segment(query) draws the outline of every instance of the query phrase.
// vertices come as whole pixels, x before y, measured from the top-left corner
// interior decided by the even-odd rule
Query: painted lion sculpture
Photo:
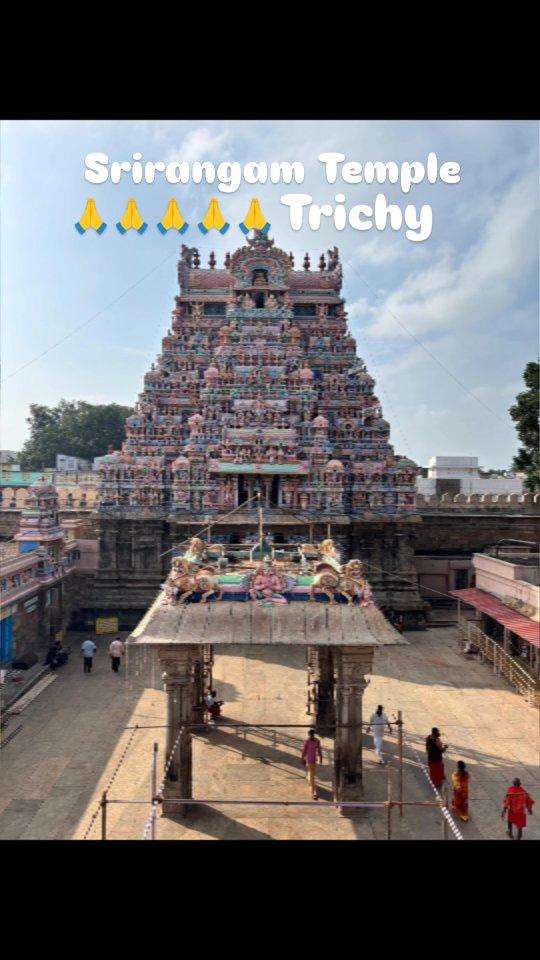
[[[165,591],[164,604],[174,604],[183,603],[196,592],[201,592],[200,602],[205,603],[212,594],[216,594],[216,599],[221,599],[222,592],[215,569],[211,564],[205,564],[194,571],[191,560],[182,557],[173,558],[171,571],[165,585]]]
[[[371,589],[363,576],[362,562],[357,559],[350,560],[339,572],[334,565],[327,564],[324,559],[316,564],[314,579],[310,592],[310,601],[314,601],[317,592],[326,594],[331,604],[336,603],[337,594],[344,596],[349,606],[356,598],[362,606],[368,606],[372,601]]]

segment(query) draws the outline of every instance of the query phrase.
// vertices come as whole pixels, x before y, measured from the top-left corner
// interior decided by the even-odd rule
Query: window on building
[[[226,311],[226,306],[225,302],[210,302],[204,303],[203,312],[204,316],[214,316],[225,315]]]
[[[336,316],[338,307],[334,304],[328,306],[327,313],[328,317],[334,317]]]
[[[303,317],[312,317],[316,316],[316,304],[294,304],[294,316]]]
[[[256,293],[254,298],[255,300],[255,307],[259,309],[260,308],[264,308],[265,304],[265,299],[264,294],[259,292],[260,293]]]

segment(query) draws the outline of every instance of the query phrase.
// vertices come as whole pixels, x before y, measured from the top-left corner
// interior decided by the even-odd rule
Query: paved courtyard
[[[158,742],[161,772],[165,739],[165,696],[160,689],[142,688],[132,675],[112,673],[107,652],[109,638],[98,638],[93,674],[84,676],[78,652],[81,636],[71,635],[75,653],[54,682],[7,725],[5,736],[22,724],[22,728],[0,752],[0,839],[99,839],[99,817],[95,817],[101,792],[109,787],[109,800],[145,800],[145,804],[112,802],[108,807],[108,838],[140,839],[149,811],[152,744]],[[539,714],[484,665],[468,662],[459,654],[454,628],[438,628],[406,635],[411,646],[379,650],[364,700],[366,715],[382,702],[390,716],[402,709],[406,733],[404,796],[407,800],[434,800],[434,794],[422,767],[424,738],[431,726],[438,725],[450,746],[446,757],[447,777],[458,759],[465,759],[471,774],[471,821],[458,825],[465,839],[506,839],[500,814],[505,789],[518,775],[540,805]],[[271,724],[307,724],[305,651],[293,648],[251,647],[245,657],[235,648],[223,647],[214,665],[214,683],[228,719],[268,726],[245,736],[232,730],[216,730],[194,741],[194,796],[207,800],[310,800],[299,756],[305,731],[294,726],[273,730]],[[335,808],[212,805],[193,808],[184,819],[158,817],[157,839],[385,839],[386,811],[380,808],[364,809],[355,816],[343,816]],[[375,764],[371,736],[364,736],[364,800],[384,801],[390,775],[393,795],[397,796],[396,737],[384,741],[390,764],[385,768]],[[431,807],[406,807],[402,819],[394,808],[391,833],[394,839],[442,839],[442,819],[438,810]],[[319,794],[322,800],[331,799],[332,743],[324,738]],[[525,838],[540,839],[540,815],[530,816]]]

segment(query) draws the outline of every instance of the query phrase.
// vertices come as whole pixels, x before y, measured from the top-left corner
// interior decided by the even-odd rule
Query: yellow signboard
[[[103,618],[96,618],[96,634],[100,635],[101,634],[113,633],[118,632],[119,628],[118,621],[118,617],[111,617],[107,618],[101,617]]]

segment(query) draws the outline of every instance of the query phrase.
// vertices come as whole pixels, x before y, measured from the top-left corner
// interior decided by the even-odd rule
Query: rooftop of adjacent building
[[[506,471],[483,470],[479,465],[479,458],[470,456],[445,456],[437,455],[430,458],[428,462],[427,476],[431,478],[439,478],[447,476],[455,478],[488,477],[522,478],[523,474]]]
[[[495,598],[511,609],[537,623],[540,615],[540,574],[538,544],[503,542],[487,549],[481,553],[474,553],[472,562],[475,573],[476,591],[479,595],[483,592]],[[533,640],[538,646],[538,629],[533,634]]]

